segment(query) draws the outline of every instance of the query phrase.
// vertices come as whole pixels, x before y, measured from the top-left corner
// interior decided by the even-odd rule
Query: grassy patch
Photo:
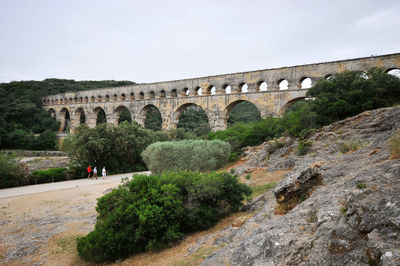
[[[400,158],[400,131],[398,131],[390,138],[389,143],[390,155],[390,159],[395,159]]]
[[[364,146],[365,146],[361,141],[353,139],[350,140],[339,144],[339,151],[344,154],[349,152],[353,152],[359,149]]]
[[[297,155],[302,156],[308,153],[309,150],[312,144],[311,142],[305,141],[299,141],[297,149]]]
[[[277,183],[278,182],[271,182],[269,183],[257,186],[251,187],[252,191],[253,192],[252,197],[255,198],[260,195],[267,191],[268,190],[274,187]]]

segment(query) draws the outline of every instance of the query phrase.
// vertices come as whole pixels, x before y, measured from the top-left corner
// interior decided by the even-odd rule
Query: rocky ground
[[[217,234],[211,244],[219,249],[203,260],[202,265],[400,265],[400,159],[389,160],[388,140],[400,127],[400,107],[370,111],[336,123],[324,128],[308,139],[312,146],[307,155],[298,156],[297,141],[283,138],[248,150],[243,164],[236,167],[236,172],[248,173],[265,166],[267,171],[290,170],[282,181],[271,191],[264,193],[257,202],[258,211],[240,227],[229,227]]]

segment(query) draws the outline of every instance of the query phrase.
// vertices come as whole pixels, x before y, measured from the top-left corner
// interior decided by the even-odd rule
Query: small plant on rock
[[[356,185],[358,189],[365,189],[366,188],[366,184],[364,183],[359,183]]]
[[[303,156],[303,155],[307,154],[311,146],[311,142],[305,141],[299,141],[297,149],[297,153],[299,156]]]
[[[352,139],[346,142],[341,143],[339,144],[339,148],[340,152],[344,154],[346,153],[355,151],[361,148],[362,147],[362,143],[360,141]]]
[[[398,131],[390,138],[389,142],[390,154],[390,159],[395,159],[400,158],[400,131]]]
[[[246,175],[246,180],[250,180],[251,179],[251,175],[249,174]]]

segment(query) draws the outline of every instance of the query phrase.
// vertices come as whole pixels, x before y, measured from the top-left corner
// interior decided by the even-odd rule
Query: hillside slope
[[[400,127],[400,106],[396,107],[372,110],[325,127],[307,140],[313,144],[306,156],[296,156],[297,142],[289,139],[282,139],[282,145],[266,143],[246,153],[245,163],[235,168],[238,173],[247,173],[258,167],[267,167],[266,171],[290,169],[286,177],[271,191],[267,192],[256,201],[257,213],[240,227],[229,227],[215,237],[213,245],[221,248],[210,255],[203,261],[202,265],[374,265],[400,265],[400,159],[389,160],[388,140]],[[290,207],[294,208],[285,213]]]

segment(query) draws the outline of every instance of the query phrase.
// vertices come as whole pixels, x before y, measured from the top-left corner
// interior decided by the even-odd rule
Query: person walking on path
[[[95,166],[93,170],[93,175],[92,180],[93,178],[94,177],[95,177],[97,181],[97,167]]]
[[[92,171],[90,164],[87,168],[88,175],[88,179],[89,179]]]
[[[106,176],[106,170],[104,165],[103,167],[102,172],[102,176],[104,180]]]

